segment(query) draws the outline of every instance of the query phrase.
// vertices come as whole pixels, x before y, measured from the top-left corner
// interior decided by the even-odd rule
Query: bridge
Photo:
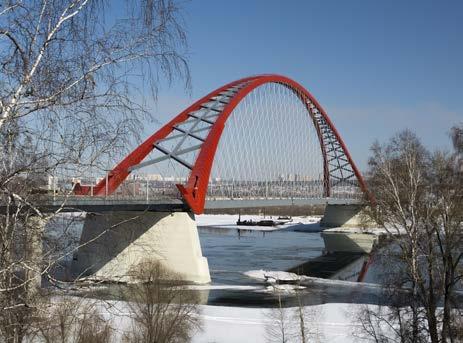
[[[193,214],[202,214],[206,209],[303,205],[320,203],[345,204],[360,203],[363,199],[374,200],[339,133],[326,112],[310,92],[294,80],[278,75],[259,75],[241,79],[222,86],[192,104],[147,139],[95,184],[76,184],[70,203],[79,208],[91,208],[95,205],[112,213],[104,218],[87,216],[81,241],[92,240],[110,227],[119,227],[119,237],[108,236],[99,240],[108,252],[103,259],[101,250],[88,244],[80,250],[77,259],[89,271],[91,266],[100,265],[92,271],[106,276],[114,274],[113,270],[127,270],[129,264],[146,255],[146,249],[166,260],[188,279],[199,282],[207,282],[209,278],[207,263],[202,255]],[[141,204],[150,205],[150,215],[138,220],[137,228],[116,223],[142,210]],[[142,169],[157,177],[142,179],[139,173]],[[155,241],[163,241],[163,246],[152,247]],[[172,208],[171,214],[162,213]],[[133,246],[144,246],[141,250]]]
[[[301,85],[287,77],[276,75],[260,75],[237,80],[215,90],[197,101],[174,118],[140,145],[94,186],[76,186],[75,193],[81,196],[119,199],[145,196],[149,199],[172,198],[181,198],[195,214],[202,214],[206,208],[304,204],[335,202],[356,202],[369,194],[362,176],[352,159],[346,146],[328,115],[312,95]],[[145,187],[129,176],[145,168],[156,170],[161,177]],[[161,175],[176,175],[175,179],[183,182],[163,181]]]

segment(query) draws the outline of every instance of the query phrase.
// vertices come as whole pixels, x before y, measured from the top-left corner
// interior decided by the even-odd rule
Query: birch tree
[[[112,1],[96,0],[1,0],[0,6],[0,253],[0,340],[21,342],[27,334],[28,326],[40,310],[40,280],[45,277],[51,279],[50,269],[60,258],[58,250],[44,263],[41,250],[44,224],[54,218],[65,206],[66,196],[59,210],[52,213],[42,211],[40,206],[48,195],[44,187],[48,180],[79,178],[102,170],[122,152],[124,148],[137,139],[143,121],[152,117],[145,107],[146,100],[155,98],[161,79],[169,82],[180,77],[188,86],[189,74],[186,58],[186,39],[179,9],[173,0]],[[73,192],[70,181],[62,189],[64,196]],[[59,242],[61,237],[53,237]]]
[[[395,330],[395,334],[386,339],[382,336],[381,342],[393,341],[408,342],[418,342],[423,341],[440,342],[455,341],[457,306],[457,288],[461,287],[462,273],[461,267],[463,252],[463,176],[454,160],[459,147],[460,138],[455,136],[459,129],[454,128],[455,153],[445,152],[428,152],[412,132],[404,131],[395,136],[384,147],[377,143],[373,144],[369,175],[370,189],[375,195],[377,203],[373,215],[377,222],[384,227],[390,236],[391,248],[387,251],[389,264],[385,275],[386,289],[384,296],[388,296],[391,307],[386,316],[375,316],[373,321],[364,318],[363,323],[382,323]],[[369,325],[370,331],[377,334],[372,325]]]

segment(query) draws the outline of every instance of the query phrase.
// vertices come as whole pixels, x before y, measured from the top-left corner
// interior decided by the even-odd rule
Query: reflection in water
[[[307,233],[284,230],[270,231],[259,231],[243,229],[221,229],[199,227],[198,230],[203,254],[208,260],[213,284],[228,284],[246,285],[257,282],[242,274],[251,270],[288,270],[322,254],[324,247],[323,241],[319,233]]]
[[[356,280],[364,261],[364,255],[357,253],[337,253],[322,256],[324,248],[324,243],[319,233],[298,232],[286,230],[268,231],[258,231],[242,229],[231,229],[203,227],[198,227],[203,254],[208,260],[213,285],[254,285],[261,288],[254,291],[213,289],[209,293],[208,304],[246,306],[275,306],[276,296],[266,288],[269,286],[262,281],[247,277],[244,273],[251,270],[258,270],[289,271],[304,275],[319,277],[352,280]],[[303,291],[303,300],[306,305],[330,302],[345,302],[380,303],[380,288],[367,285],[357,284],[345,285],[313,283]],[[294,306],[296,301],[294,294],[287,293],[283,295],[285,306]]]
[[[265,282],[247,277],[244,273],[251,270],[290,271],[313,276],[342,279],[351,279],[356,277],[355,268],[341,268],[352,263],[362,264],[363,255],[347,254],[321,256],[325,247],[320,233],[300,232],[286,230],[270,231],[257,231],[245,229],[200,227],[199,234],[203,253],[208,259],[212,280],[211,286],[191,287],[190,292],[196,292],[201,302],[217,305],[271,307],[277,306],[277,297],[274,292],[268,290]],[[380,286],[369,284],[377,281],[382,272],[379,263],[369,268],[365,281],[369,283],[323,283],[316,282],[305,284],[306,288],[301,293],[301,300],[306,305],[320,304],[333,302],[340,303],[360,303],[387,304],[387,298],[382,295]],[[105,299],[129,299],[132,293],[130,285],[116,284],[102,284],[98,286],[81,289],[79,293],[84,296]],[[68,269],[67,265],[71,263],[72,253],[69,260],[64,260],[62,266],[56,270],[58,280],[66,280]],[[284,306],[297,306],[297,300],[293,293],[282,293]],[[72,232],[75,242],[70,241],[69,250],[78,244],[82,225],[76,224]],[[330,264],[330,259],[336,262]]]
[[[198,293],[202,303],[243,306],[257,306],[262,307],[275,306],[277,298],[274,293],[267,290],[268,284],[249,277],[243,274],[251,270],[290,271],[321,277],[331,277],[322,273],[323,269],[314,267],[314,262],[319,261],[324,249],[324,242],[319,233],[309,232],[299,232],[287,230],[267,231],[258,231],[233,227],[229,229],[206,227],[199,227],[198,230],[203,254],[208,260],[212,281],[210,290],[205,287],[199,287]],[[319,304],[329,302],[358,302],[377,303],[380,299],[377,288],[359,284],[354,287],[332,284],[312,284],[303,291],[303,301],[307,304]],[[124,298],[121,294],[130,294],[130,286],[111,284],[85,290],[85,295],[99,298],[114,299]],[[287,293],[283,295],[285,306],[295,305],[295,299],[293,294]],[[232,289],[238,286],[253,286],[254,290]],[[75,235],[78,243],[80,231],[76,229]],[[67,269],[63,268],[59,273],[65,273]],[[60,279],[67,279],[63,274]]]
[[[356,282],[359,281],[360,272],[366,261],[367,254],[355,252],[329,252],[308,261],[302,264],[289,269],[288,271],[296,274],[328,279],[348,281],[352,281]]]

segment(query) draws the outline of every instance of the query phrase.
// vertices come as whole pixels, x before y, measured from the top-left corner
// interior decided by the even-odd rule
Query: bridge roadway
[[[189,211],[189,207],[180,199],[170,198],[148,199],[129,197],[131,198],[117,197],[104,197],[68,196],[69,197],[58,196],[54,197],[50,196],[43,199],[38,207],[39,210],[45,213],[60,210],[60,212],[75,212],[79,211],[90,212],[117,212],[121,211],[152,212],[184,212]],[[315,198],[270,199],[212,199],[206,200],[205,209],[228,209],[249,208],[284,207],[297,206],[335,204],[358,204],[361,202],[357,199]],[[4,213],[6,209],[5,206],[0,206],[0,213]]]

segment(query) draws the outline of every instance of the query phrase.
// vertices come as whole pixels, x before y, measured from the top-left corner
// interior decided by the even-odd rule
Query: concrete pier
[[[371,228],[377,227],[377,224],[367,215],[365,206],[360,204],[328,204],[325,209],[324,216],[320,222],[321,226],[329,229],[323,231],[321,235],[325,243],[325,251],[330,252],[342,252],[365,253],[370,253],[378,237]]]
[[[146,259],[152,259],[160,261],[165,267],[180,275],[183,281],[195,283],[210,283],[210,277],[207,259],[202,254],[194,215],[188,212],[148,212],[118,211],[101,214],[87,214],[80,241],[80,247],[74,258],[72,271],[82,277],[87,276],[99,280],[122,282],[131,282],[130,270],[139,263]]]
[[[324,227],[357,227],[355,228],[373,227],[377,225],[370,219],[366,213],[366,206],[359,204],[326,204],[324,215],[320,223]]]
[[[372,250],[378,239],[377,235],[370,233],[349,232],[346,230],[342,230],[330,229],[322,232],[321,235],[324,241],[325,247],[325,252],[341,252],[364,253],[370,253]]]

